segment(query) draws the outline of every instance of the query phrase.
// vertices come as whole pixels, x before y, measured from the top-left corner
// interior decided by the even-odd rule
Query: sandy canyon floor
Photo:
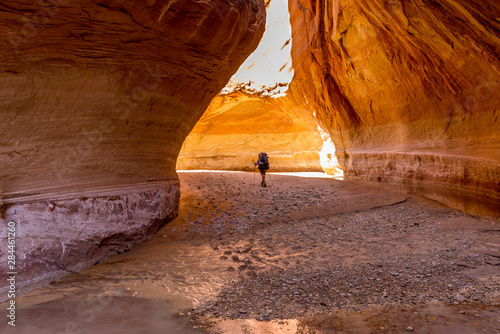
[[[1,333],[310,333],[500,333],[500,219],[471,215],[441,206],[417,195],[394,192],[373,184],[324,178],[309,178],[272,174],[267,188],[254,185],[254,174],[233,172],[180,172],[182,195],[179,217],[163,228],[145,244],[77,274],[72,274],[44,288],[17,299],[16,327],[7,326],[6,316],[0,325]],[[0,306],[5,311],[7,304],[3,302]]]

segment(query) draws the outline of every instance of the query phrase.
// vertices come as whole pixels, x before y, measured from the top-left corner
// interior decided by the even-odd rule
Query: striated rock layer
[[[254,171],[254,163],[262,150],[269,154],[270,171],[321,171],[319,152],[323,144],[315,120],[311,117],[307,118],[303,116],[303,110],[298,106],[290,103],[289,97],[274,98],[254,93],[250,94],[243,89],[226,95],[218,95],[212,102],[203,116],[186,139],[179,156],[176,169],[237,170]]]
[[[85,0],[74,2],[63,0],[34,2],[22,1],[2,1],[0,9],[0,103],[2,114],[0,152],[0,200],[3,237],[7,236],[7,222],[16,222],[17,292],[24,292],[47,280],[94,263],[114,253],[123,251],[141,242],[178,213],[179,185],[175,170],[176,158],[184,140],[213,98],[257,45],[264,31],[265,11],[263,1],[203,0],[139,0]],[[3,239],[0,249],[0,279],[3,283],[7,269],[7,239]],[[6,285],[1,283],[0,295],[5,296]]]
[[[302,93],[311,109],[315,110],[322,128],[329,133],[336,147],[337,157],[346,174],[371,178],[399,178],[445,182],[500,195],[500,37],[500,3],[492,0],[404,0],[358,0],[354,1],[336,0],[319,1],[307,0],[289,0],[292,30],[292,58],[295,74],[291,89]]]

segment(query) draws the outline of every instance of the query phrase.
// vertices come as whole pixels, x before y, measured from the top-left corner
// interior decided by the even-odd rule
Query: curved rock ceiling
[[[25,291],[59,275],[80,269],[117,252],[122,252],[143,241],[163,224],[177,215],[180,188],[174,167],[183,141],[214,97],[258,44],[264,31],[265,9],[263,1],[195,0],[139,0],[23,1],[1,1],[0,8],[0,102],[2,114],[0,156],[0,212],[3,221],[17,223],[18,292]],[[0,278],[7,272],[6,245],[2,244],[0,262]],[[6,224],[1,223],[2,235],[6,235]]]

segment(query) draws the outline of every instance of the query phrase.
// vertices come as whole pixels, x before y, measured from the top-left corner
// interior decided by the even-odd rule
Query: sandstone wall
[[[447,182],[500,195],[500,58],[500,5],[497,1],[463,0],[390,0],[323,1],[303,0],[289,0],[292,29],[292,58],[295,76],[290,89],[301,92],[317,115],[322,127],[329,132],[336,147],[339,161],[346,174],[370,178],[387,177]]]
[[[250,94],[243,91],[238,91],[225,95],[219,95],[214,99],[205,113],[187,138],[181,150],[177,164],[177,169],[236,170],[252,171],[259,152],[265,152],[269,154],[270,171],[321,171],[319,152],[323,144],[315,121],[312,116],[304,117],[304,111],[288,97],[275,98],[259,96],[259,94]]]
[[[99,261],[110,254],[123,251],[141,242],[177,213],[179,194],[178,180],[175,171],[176,158],[184,140],[213,98],[257,45],[264,31],[265,13],[263,1],[195,0],[140,0],[24,1],[3,1],[0,5],[0,106],[2,118],[0,125],[0,195],[2,243],[0,247],[0,281],[5,282],[7,259],[6,221],[17,223],[17,250],[18,292],[25,292],[40,283]],[[0,283],[0,295],[5,296],[5,283]]]

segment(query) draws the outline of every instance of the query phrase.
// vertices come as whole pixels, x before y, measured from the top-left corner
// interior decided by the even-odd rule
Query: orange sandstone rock
[[[402,1],[362,0],[352,1],[336,0],[318,1],[304,0],[289,0],[292,30],[292,58],[295,75],[291,87],[302,93],[309,103],[310,108],[316,110],[321,125],[331,136],[336,147],[339,161],[347,174],[365,177],[387,177],[447,182],[500,195],[500,37],[500,24],[494,19],[500,15],[500,5],[497,1],[463,0],[454,1],[444,0],[435,1],[415,0]]]
[[[227,95],[219,95],[214,99],[205,113],[187,138],[180,153],[176,169],[240,170],[253,171],[256,158],[261,151],[269,153],[270,171],[321,171],[319,153],[321,149],[322,141],[317,129],[317,125],[312,117],[304,117],[299,106],[292,104],[289,97],[275,98],[250,94],[240,90]]]
[[[227,82],[247,56],[256,48],[264,30],[265,10],[263,1],[203,0],[138,0],[26,1],[3,1],[0,5],[0,103],[1,109],[0,182],[1,220],[17,223],[18,285],[19,292],[26,291],[40,283],[101,260],[111,254],[124,251],[141,242],[178,213],[179,188],[175,167],[176,158],[184,140],[213,98]],[[6,253],[2,251],[0,258],[0,279],[6,272]],[[0,294],[4,296],[5,283],[1,283]]]

